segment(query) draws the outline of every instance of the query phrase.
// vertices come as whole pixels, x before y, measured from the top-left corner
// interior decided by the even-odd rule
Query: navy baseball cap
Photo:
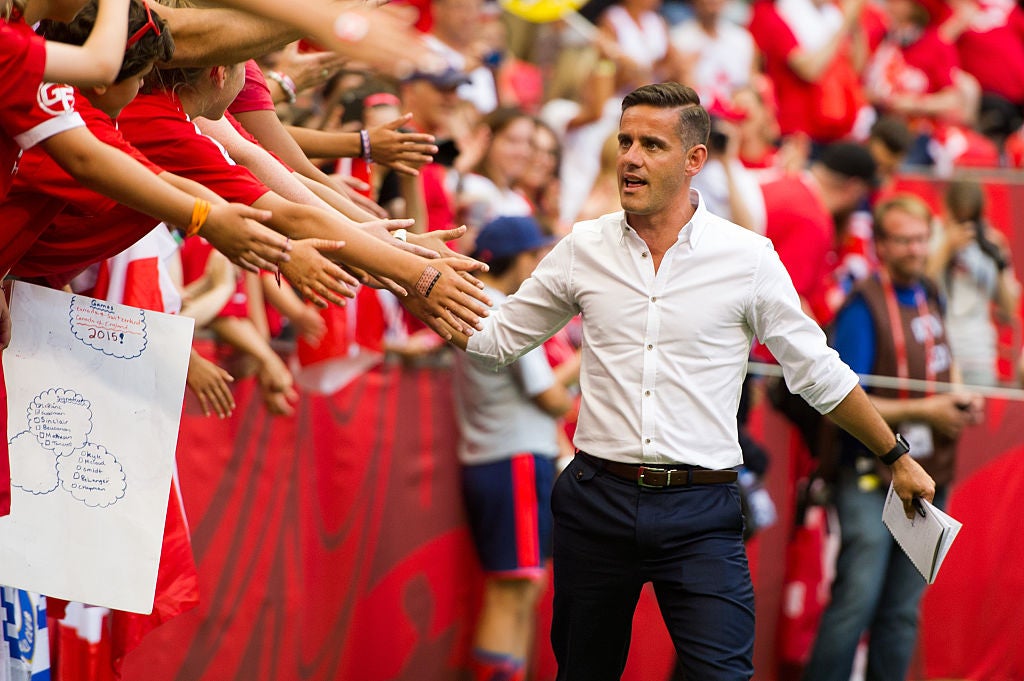
[[[441,90],[449,90],[454,89],[461,85],[470,83],[471,79],[466,73],[451,66],[439,72],[416,71],[405,78],[406,82],[421,80],[429,82],[435,87]]]
[[[474,258],[486,263],[501,259],[513,257],[522,253],[538,249],[549,245],[555,241],[555,237],[548,236],[543,233],[538,222],[530,216],[503,216],[495,219],[484,226],[476,236]]]

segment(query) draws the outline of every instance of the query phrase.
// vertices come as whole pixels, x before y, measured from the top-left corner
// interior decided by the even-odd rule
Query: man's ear
[[[101,96],[105,94],[108,90],[108,86],[104,85],[99,85],[91,87],[92,93],[96,96]]]
[[[699,144],[690,148],[687,157],[686,170],[686,174],[691,177],[697,174],[703,167],[708,157],[708,152],[707,147],[703,144]]]

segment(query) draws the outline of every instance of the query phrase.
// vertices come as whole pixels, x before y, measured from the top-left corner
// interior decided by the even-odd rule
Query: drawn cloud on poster
[[[122,466],[106,448],[99,444],[87,443],[85,447],[77,450],[69,456],[59,458],[57,464],[58,472],[62,487],[74,497],[88,506],[104,508],[113,504],[124,495],[127,485],[126,477]]]
[[[76,296],[71,301],[69,312],[69,321],[72,334],[85,345],[112,357],[128,359],[140,356],[145,350],[147,345],[147,328],[145,311],[93,299]]]
[[[59,456],[68,455],[75,449],[84,445],[92,428],[92,414],[90,402],[74,390],[50,389],[35,397],[29,405],[27,413],[29,431],[33,433],[41,446],[52,451]]]
[[[32,399],[26,410],[28,429],[9,439],[12,485],[32,494],[49,494],[60,486],[75,498],[91,508],[106,508],[125,496],[127,488],[127,478],[122,465],[104,445],[87,440],[93,428],[91,402],[76,391],[68,389],[54,388],[43,391]]]
[[[23,431],[12,438],[9,443],[9,453],[12,461],[11,478],[11,485],[33,494],[43,494],[54,491],[59,483],[55,456],[53,452],[40,446],[36,436],[28,431]]]

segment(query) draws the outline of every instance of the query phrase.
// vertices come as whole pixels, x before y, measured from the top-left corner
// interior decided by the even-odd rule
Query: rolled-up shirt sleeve
[[[545,341],[562,327],[579,312],[572,293],[573,247],[571,234],[561,240],[540,262],[530,278],[483,322],[484,328],[470,336],[466,353],[493,368],[506,366]]]
[[[830,413],[858,384],[858,377],[840,358],[837,352],[828,346],[824,332],[801,308],[800,302],[791,280],[774,249],[767,244],[754,277],[752,300],[748,314],[749,322],[755,334],[770,350],[781,366],[786,383],[791,392],[798,394],[820,413]]]

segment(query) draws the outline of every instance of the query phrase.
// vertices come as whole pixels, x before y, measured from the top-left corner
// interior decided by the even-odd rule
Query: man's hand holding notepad
[[[896,541],[928,583],[932,584],[945,557],[962,524],[922,498],[915,501],[920,504],[919,511],[911,520],[907,518],[904,510],[903,503],[890,484],[881,519]]]

